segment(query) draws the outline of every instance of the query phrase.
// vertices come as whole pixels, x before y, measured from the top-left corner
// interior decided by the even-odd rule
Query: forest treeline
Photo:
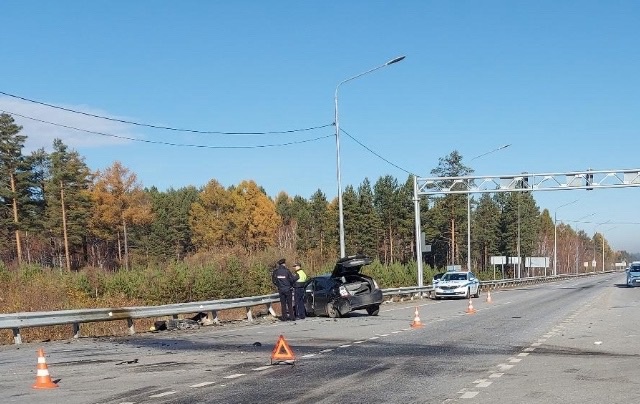
[[[308,198],[283,192],[272,198],[251,179],[226,187],[213,178],[206,185],[164,190],[143,186],[134,173],[117,161],[104,170],[94,171],[87,166],[82,156],[58,139],[54,139],[50,153],[42,149],[23,154],[26,137],[11,115],[2,113],[0,119],[0,264],[6,269],[32,265],[72,272],[88,268],[106,272],[148,267],[161,268],[180,263],[204,263],[234,254],[262,260],[267,269],[280,256],[303,261],[313,272],[334,263],[339,254],[338,211],[336,198],[330,201],[320,188]],[[470,252],[473,270],[481,271],[492,268],[489,259],[492,255],[554,257],[554,223],[548,210],[540,211],[531,192],[512,192],[471,198],[471,252],[467,251],[467,196],[461,195],[423,198],[420,203],[422,230],[433,250],[422,257],[429,268],[441,268],[449,264],[464,264]],[[415,238],[413,180],[410,175],[403,183],[388,174],[372,182],[366,178],[356,187],[348,185],[343,192],[346,253],[365,253],[378,259],[383,265],[415,263]],[[557,227],[558,273],[584,271],[582,262],[604,255],[609,266],[627,253],[612,251],[600,232],[592,236],[561,222]],[[473,174],[457,150],[440,159],[431,172],[435,176],[447,177]]]

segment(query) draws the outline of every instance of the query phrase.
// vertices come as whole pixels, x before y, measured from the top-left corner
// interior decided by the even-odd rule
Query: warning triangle
[[[295,361],[295,357],[290,347],[282,335],[281,334],[273,350],[271,357],[271,361]]]

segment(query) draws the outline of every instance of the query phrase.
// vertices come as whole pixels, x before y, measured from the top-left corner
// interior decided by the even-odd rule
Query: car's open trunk
[[[371,281],[365,277],[356,274],[352,274],[341,278],[344,287],[348,290],[351,295],[355,296],[361,294],[371,293],[373,289],[373,286]]]

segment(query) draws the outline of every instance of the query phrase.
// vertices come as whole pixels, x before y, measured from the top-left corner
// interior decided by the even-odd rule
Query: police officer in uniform
[[[295,321],[295,315],[293,309],[292,292],[293,286],[297,279],[297,276],[293,275],[285,265],[286,260],[283,258],[277,262],[277,266],[272,275],[272,281],[278,290],[281,305],[282,319],[284,321]]]
[[[295,311],[296,319],[306,319],[306,314],[304,305],[305,285],[308,278],[306,274],[302,269],[300,263],[294,263],[294,269],[298,278],[294,285]]]

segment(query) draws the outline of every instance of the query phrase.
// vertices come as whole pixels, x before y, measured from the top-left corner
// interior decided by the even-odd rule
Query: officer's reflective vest
[[[296,287],[303,287],[307,279],[307,276],[305,272],[301,269],[296,272],[299,277],[295,284]]]

